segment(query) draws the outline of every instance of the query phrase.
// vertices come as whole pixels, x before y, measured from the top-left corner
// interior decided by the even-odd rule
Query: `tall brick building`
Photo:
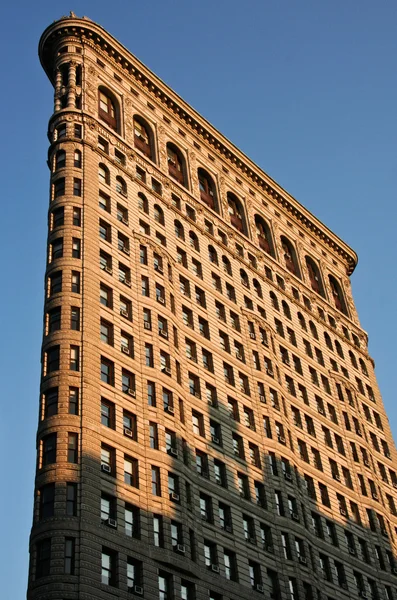
[[[397,599],[396,525],[397,455],[367,349],[367,336],[360,326],[348,281],[357,261],[355,253],[180,98],[99,25],[72,14],[53,23],[44,31],[39,45],[40,61],[55,90],[54,111],[50,119],[48,163],[51,173],[40,411],[37,441],[37,464],[28,599],[99,600],[122,598],[204,600],[271,599],[286,600]]]

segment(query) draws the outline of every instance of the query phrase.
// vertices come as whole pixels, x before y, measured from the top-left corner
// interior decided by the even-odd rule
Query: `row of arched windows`
[[[154,137],[153,130],[147,122],[139,115],[134,115],[133,119],[134,137],[135,146],[151,160],[156,163]],[[100,86],[98,96],[98,111],[99,117],[115,130],[120,132],[120,109],[116,98],[107,90]],[[169,175],[183,186],[188,187],[187,166],[185,157],[179,148],[171,142],[167,142],[167,159]],[[216,185],[212,176],[204,169],[200,167],[198,171],[199,188],[202,201],[210,208],[219,213],[220,211]],[[231,225],[241,233],[248,236],[247,218],[243,204],[233,192],[227,192],[228,213]],[[276,259],[275,246],[270,226],[261,215],[255,214],[255,222],[257,242],[262,250]],[[294,244],[284,236],[281,236],[282,259],[287,270],[298,278],[302,279],[302,274]],[[313,291],[326,298],[325,288],[318,264],[309,256],[304,257],[310,284]],[[347,310],[341,286],[335,277],[329,274],[328,278],[333,302],[336,308],[347,315]],[[105,165],[100,164],[100,177],[104,182],[109,183],[109,173]],[[117,177],[116,185],[121,193],[127,194],[126,183],[121,177]]]

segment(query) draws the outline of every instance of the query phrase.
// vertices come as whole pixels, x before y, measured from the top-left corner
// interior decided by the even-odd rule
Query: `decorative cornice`
[[[265,173],[200,115],[145,66],[103,28],[87,18],[76,18],[72,12],[70,17],[63,17],[48,27],[41,36],[39,44],[39,57],[44,70],[52,83],[54,83],[54,58],[53,47],[63,37],[74,37],[81,43],[99,46],[117,68],[135,79],[139,86],[144,88],[159,103],[165,106],[196,135],[199,136],[219,154],[228,161],[258,188],[309,230],[343,259],[346,263],[348,276],[352,273],[358,261],[356,253]]]

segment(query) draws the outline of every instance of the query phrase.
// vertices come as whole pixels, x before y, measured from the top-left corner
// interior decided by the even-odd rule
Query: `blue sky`
[[[1,96],[2,131],[1,162],[3,167],[2,194],[3,293],[1,297],[3,324],[3,343],[1,347],[3,417],[0,423],[0,443],[2,450],[2,537],[0,552],[0,582],[3,600],[16,600],[25,597],[27,570],[29,529],[31,524],[41,344],[48,183],[46,126],[52,110],[52,89],[37,59],[37,42],[45,27],[72,9],[78,16],[86,15],[103,26],[279,183],[356,250],[361,261],[352,278],[353,291],[363,328],[369,332],[370,349],[393,432],[397,435],[397,409],[393,379],[396,367],[394,344],[397,335],[395,263],[396,259],[396,108],[397,4],[393,2],[314,0],[245,0],[225,0],[190,2],[186,0],[107,2],[101,0],[69,3],[44,0],[35,3],[24,1],[8,2],[2,9],[3,31],[1,45],[3,90]]]

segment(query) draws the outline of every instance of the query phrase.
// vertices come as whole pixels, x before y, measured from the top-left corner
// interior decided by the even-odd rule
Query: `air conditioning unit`
[[[299,559],[300,564],[307,565],[307,561],[306,557],[305,557],[301,555],[300,554]]]
[[[289,366],[290,366],[290,360],[288,358],[284,358],[283,357],[282,362],[285,364]]]
[[[325,415],[325,410],[323,408],[319,407],[318,408],[318,412],[323,415]]]
[[[125,279],[122,281],[126,286],[131,287],[131,281],[127,279]]]
[[[101,464],[101,470],[106,473],[111,473],[111,466],[107,464]]]
[[[159,331],[159,335],[167,339],[168,339],[168,332],[163,329],[160,329]]]
[[[292,481],[292,474],[288,472],[285,472],[284,475],[285,479],[289,481]]]
[[[376,493],[372,493],[372,498],[377,501],[379,500],[378,494]]]
[[[162,370],[162,372],[167,373],[165,374],[171,375],[171,369],[168,367],[164,367]]]
[[[120,314],[123,316],[128,318],[129,316],[128,311],[124,309],[120,308]]]
[[[121,346],[121,351],[124,353],[129,355],[130,351],[129,352],[129,347],[127,346],[123,346],[125,345]]]
[[[164,410],[170,414],[174,414],[174,408],[172,406],[168,405],[166,405]]]
[[[129,223],[127,218],[123,217],[122,216],[121,221],[122,223],[126,225],[130,224]]]
[[[392,457],[391,458],[391,454],[390,452],[386,452],[385,455],[386,458],[391,459]]]
[[[271,545],[265,543],[263,547],[265,551],[266,551],[273,554],[274,552],[274,547]]]
[[[299,517],[298,513],[294,512],[292,512],[291,515],[292,520],[297,521],[299,521]]]
[[[397,569],[395,566],[393,569],[392,567],[392,572],[393,574],[397,575]]]
[[[339,474],[335,473],[334,475],[333,473],[333,479],[339,482],[341,481]]]
[[[112,518],[108,518],[107,521],[108,526],[113,528],[117,528],[117,520]]]
[[[264,589],[263,585],[259,584],[257,584],[255,588],[257,592],[264,593]]]
[[[178,545],[174,546],[175,551],[181,554],[185,554],[185,552],[186,550],[184,545],[182,544],[176,544]]]
[[[250,332],[250,334],[249,334],[251,339],[256,339],[256,334],[254,332]]]
[[[345,517],[347,517],[347,513],[346,509],[342,508],[340,508],[340,514]]]
[[[151,323],[147,321],[145,321],[144,324],[144,328],[148,330],[151,330]]]
[[[194,395],[196,398],[201,398],[201,396],[199,392],[195,392]]]
[[[392,484],[395,489],[397,489],[397,482],[393,482],[393,484]]]
[[[267,371],[267,375],[271,377],[274,377],[274,373],[272,369],[268,369]]]
[[[112,268],[108,266],[105,266],[104,269],[107,273],[112,274]]]
[[[216,573],[219,573],[220,571],[219,566],[215,564],[211,564],[211,570]]]
[[[348,590],[348,586],[346,582],[342,582],[341,585],[342,588],[346,590]]]
[[[369,460],[366,459],[363,461],[364,465],[364,466],[369,467],[370,467],[370,463]]]
[[[163,274],[163,269],[160,265],[156,264],[154,266],[154,270],[160,273],[161,274]]]
[[[264,395],[260,395],[259,398],[260,402],[262,403],[266,403],[266,397]]]
[[[143,594],[143,588],[141,586],[137,586],[135,585],[133,589],[133,593],[137,595],[142,596]]]
[[[249,537],[248,536],[247,541],[252,544],[256,544],[256,539],[253,537]]]
[[[175,493],[176,492],[171,492],[169,496],[171,501],[179,502],[180,498],[179,494]]]
[[[218,444],[218,445],[220,444],[220,440],[219,438],[215,436],[211,436],[211,439],[214,444]]]
[[[123,245],[122,247],[121,245],[121,251],[127,255],[130,255],[130,251],[127,247]]]
[[[133,431],[130,429],[125,427],[124,430],[124,435],[128,437],[133,438]]]
[[[286,444],[286,440],[284,436],[282,435],[278,435],[278,440],[280,443],[285,445]]]
[[[350,547],[348,549],[349,554],[354,555],[356,555],[356,552],[354,548]]]
[[[233,530],[231,525],[225,525],[224,530],[229,533],[232,533]]]
[[[170,455],[175,456],[173,457],[178,457],[178,450],[176,449],[177,448],[171,447],[167,449],[167,453]]]
[[[241,353],[237,351],[236,354],[236,358],[240,360],[243,360],[243,355]]]
[[[388,534],[386,529],[382,528],[381,530],[381,534],[386,537],[388,537]]]
[[[368,597],[365,591],[360,591],[359,594],[359,596],[365,600],[367,600]]]
[[[128,394],[133,397],[135,398],[136,396],[136,391],[131,388],[127,388],[127,394]]]
[[[158,302],[162,304],[165,304],[165,300],[162,296],[158,296],[157,299]]]

